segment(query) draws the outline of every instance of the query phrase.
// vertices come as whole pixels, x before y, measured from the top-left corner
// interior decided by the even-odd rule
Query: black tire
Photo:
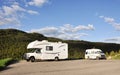
[[[57,57],[55,57],[55,61],[59,61],[59,58]]]
[[[25,60],[28,62],[29,62],[29,59]]]
[[[31,62],[35,62],[35,58],[33,57],[31,57],[30,60]]]

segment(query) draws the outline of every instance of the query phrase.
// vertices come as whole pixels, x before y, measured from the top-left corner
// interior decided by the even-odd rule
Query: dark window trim
[[[53,46],[46,46],[46,51],[53,51]]]

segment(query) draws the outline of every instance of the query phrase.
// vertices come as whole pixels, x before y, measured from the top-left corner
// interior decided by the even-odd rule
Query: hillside
[[[84,53],[85,49],[92,48],[98,48],[102,49],[105,53],[110,53],[111,51],[118,52],[119,52],[120,48],[120,44],[107,43],[93,42],[84,41],[74,40],[64,40],[56,38],[50,37],[45,37],[44,35],[36,33],[27,33],[23,31],[14,29],[0,29],[0,59],[10,57],[17,59],[21,59],[23,54],[26,52],[27,52],[27,51],[26,47],[28,43],[33,41],[35,40],[39,40],[39,41],[43,40],[56,41],[60,41],[68,43],[69,47],[69,58],[84,58]]]
[[[22,58],[20,57],[24,54],[23,53],[27,52],[26,47],[28,43],[37,39],[38,40],[43,40],[47,38],[42,35],[37,33],[27,33],[19,30],[13,29],[1,29],[0,32],[0,58],[12,57],[15,58]]]

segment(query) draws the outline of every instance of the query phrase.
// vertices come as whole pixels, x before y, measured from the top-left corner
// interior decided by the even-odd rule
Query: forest
[[[26,48],[28,44],[29,43],[36,40],[43,41],[41,40],[46,40],[54,42],[58,42],[59,41],[68,43],[68,46],[69,50],[68,48],[69,59],[75,59],[84,58],[84,53],[86,49],[94,48],[98,48],[104,50],[102,51],[108,55],[112,52],[113,54],[119,52],[120,52],[119,49],[120,51],[120,44],[111,43],[95,42],[86,41],[80,40],[64,40],[52,37],[47,37],[41,34],[37,33],[28,33],[20,30],[14,29],[0,29],[0,59],[9,58],[11,58],[21,60],[24,53],[28,52],[28,50]]]

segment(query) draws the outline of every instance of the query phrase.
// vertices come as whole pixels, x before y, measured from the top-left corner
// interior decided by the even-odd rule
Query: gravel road
[[[8,66],[8,69],[5,70],[0,72],[0,75],[120,75],[120,60],[71,60],[67,61],[46,61],[38,62],[30,63],[32,62],[21,61],[18,63]]]

